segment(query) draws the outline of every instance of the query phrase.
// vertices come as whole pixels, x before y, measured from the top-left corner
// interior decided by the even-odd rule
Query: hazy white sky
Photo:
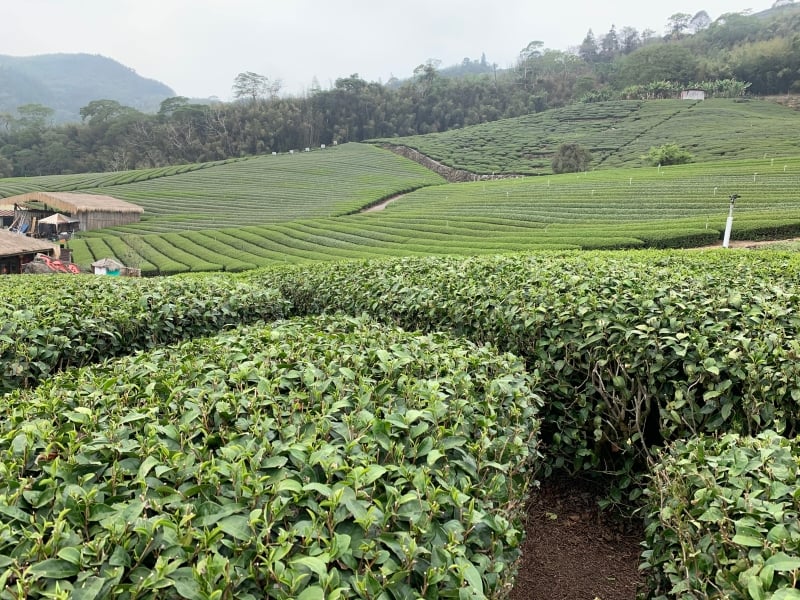
[[[444,67],[485,54],[489,63],[508,68],[528,42],[539,39],[549,48],[565,50],[580,43],[590,27],[598,37],[615,27],[630,26],[663,34],[670,15],[679,12],[693,14],[704,9],[713,20],[725,13],[768,9],[775,0],[623,0],[609,3],[595,0],[397,0],[390,2],[382,0],[0,0],[0,54],[23,56],[60,52],[100,54],[121,62],[143,76],[159,80],[174,89],[179,96],[231,98],[231,84],[238,73],[249,70],[283,82],[284,92],[298,95],[310,88],[314,77],[325,90],[338,78],[357,73],[365,80],[386,82],[390,77],[409,78],[416,66],[430,59],[440,59]]]

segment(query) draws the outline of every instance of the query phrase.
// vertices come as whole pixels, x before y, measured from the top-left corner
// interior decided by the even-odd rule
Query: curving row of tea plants
[[[391,138],[372,141],[389,145],[401,143],[449,166],[480,174],[516,174],[535,175],[551,173],[551,158],[561,143],[579,143],[592,153],[594,167],[612,168],[642,166],[641,156],[647,154],[650,147],[673,143],[687,149],[701,162],[729,159],[753,159],[765,156],[796,156],[800,150],[794,131],[797,115],[792,109],[774,103],[741,99],[712,99],[700,102],[677,100],[640,101],[635,100],[577,104],[511,119],[506,119],[439,133],[404,137],[400,140]]]
[[[407,194],[381,212],[275,223],[267,225],[180,232],[175,229],[183,226],[176,215],[155,218],[138,225],[85,233],[83,238],[71,242],[75,261],[84,266],[110,255],[130,266],[138,266],[146,274],[170,274],[193,271],[239,271],[278,263],[320,261],[387,256],[491,254],[535,249],[657,248],[702,246],[719,242],[724,229],[731,193],[742,195],[736,206],[733,239],[781,238],[800,234],[800,201],[797,196],[799,159],[763,159],[665,168],[600,171],[559,176],[429,186]],[[137,235],[154,227],[167,233]]]
[[[349,477],[330,465],[307,474],[291,455],[278,468],[297,468],[302,486],[278,496],[298,498],[305,510],[278,545],[287,552],[306,552],[299,561],[276,559],[287,578],[274,580],[274,597],[291,597],[306,585],[310,597],[380,597],[379,586],[398,597],[500,597],[520,540],[515,519],[526,488],[521,480],[499,498],[500,480],[473,475],[478,464],[504,476],[563,471],[597,476],[613,484],[606,502],[624,509],[643,506],[649,515],[644,561],[652,597],[748,598],[792,598],[800,567],[800,536],[793,530],[800,494],[786,471],[795,460],[800,394],[800,264],[796,255],[776,253],[630,252],[621,253],[556,253],[468,258],[413,258],[301,265],[232,274],[138,281],[73,279],[75,287],[54,278],[35,278],[31,289],[0,281],[8,304],[1,366],[25,365],[23,374],[5,387],[30,386],[5,396],[15,415],[0,438],[13,490],[1,495],[0,532],[31,540],[20,555],[0,554],[7,582],[40,593],[60,585],[102,592],[111,584],[130,597],[154,597],[158,588],[167,597],[212,597],[211,588],[254,594],[268,569],[253,566],[265,513],[221,510],[233,488],[256,489],[248,474],[229,466],[236,456],[250,457],[249,445],[231,450],[230,441],[248,436],[248,411],[262,398],[275,396],[289,435],[316,436],[316,428],[296,426],[308,411],[347,400],[370,412],[311,419],[322,428],[362,416],[363,429],[351,424],[348,455],[376,444],[375,464],[388,469],[368,485],[378,497],[425,488],[419,471],[436,483],[461,468],[458,505],[475,511],[446,513],[445,542],[423,526],[412,538],[414,522],[402,518],[391,523],[403,543],[377,551],[389,568],[366,567],[355,553],[352,523],[346,532],[355,561],[341,558],[337,527],[324,522],[336,483]],[[516,434],[464,435],[469,442],[429,450],[416,463],[414,446],[438,431],[431,419],[401,406],[417,398],[426,399],[417,412],[441,399],[460,398],[459,427],[512,427]],[[116,500],[94,464],[125,483],[119,506],[94,520],[63,516],[64,546],[50,542],[56,518],[29,518],[39,499],[48,507],[88,488],[103,487],[102,506]],[[143,447],[167,445],[149,462],[126,455],[116,460],[86,458],[80,430],[114,432],[118,426],[144,428],[124,437]],[[243,321],[341,312],[334,320],[310,320],[237,331],[171,348],[160,347],[167,340],[209,334],[220,310],[235,295],[249,311],[229,314]],[[225,465],[213,482],[182,497],[166,494],[179,468],[168,461],[187,459],[196,464]],[[125,353],[115,342],[81,355],[97,339],[125,339],[127,328],[145,327],[137,347],[153,349],[85,371],[56,370]],[[432,371],[419,351],[433,342],[350,316],[364,314],[409,331],[446,332],[470,343],[436,338]],[[154,512],[170,502],[193,507],[181,517],[212,538],[176,539],[177,516]],[[34,364],[25,353],[45,342],[49,349],[79,350],[75,361]],[[84,477],[69,487],[50,473],[32,488],[21,486],[19,475],[38,477],[52,462]],[[206,310],[193,311],[194,326],[154,335],[172,329],[193,285]],[[123,550],[82,554],[86,538],[107,540],[116,535]],[[446,578],[433,584],[431,545],[445,549]],[[170,551],[165,555],[143,542],[148,527],[158,525]],[[59,318],[49,323],[54,307],[26,315],[24,306],[58,296]],[[384,404],[399,406],[405,420],[384,415],[382,426],[370,420]],[[775,458],[750,437],[777,431]],[[391,464],[402,454],[413,466],[393,485]],[[269,358],[270,348],[284,348],[285,335],[292,338],[291,359]],[[204,526],[201,494],[222,517]],[[510,456],[492,444],[499,435],[525,464],[509,462]],[[481,530],[491,538],[479,537],[484,551],[471,550],[469,534]],[[41,320],[41,332],[17,344],[15,338]],[[181,433],[181,416],[188,410],[196,427]],[[657,447],[666,447],[653,478],[650,467]],[[130,507],[132,527],[112,524]],[[110,439],[96,441],[100,453],[120,445]],[[524,362],[492,354],[489,348],[512,352]],[[386,449],[402,438],[403,450],[389,456]],[[141,323],[149,300],[155,307],[146,326]],[[738,471],[708,469],[730,460]],[[195,562],[189,546],[210,551]],[[364,588],[368,573],[375,574],[374,593]],[[49,414],[24,426],[45,405]],[[383,381],[392,393],[378,401]],[[451,452],[468,448],[470,460]],[[55,496],[37,496],[48,485]]]
[[[510,581],[522,533],[520,515],[536,452],[536,409],[540,402],[531,391],[520,359],[442,336],[418,336],[362,319],[340,318],[311,319],[248,327],[119,359],[100,366],[58,375],[35,389],[7,395],[0,412],[0,524],[0,598],[271,598],[313,600],[332,598],[472,598],[497,597]]]

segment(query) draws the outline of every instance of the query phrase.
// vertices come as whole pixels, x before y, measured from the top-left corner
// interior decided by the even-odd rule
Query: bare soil
[[[800,241],[800,238],[790,238],[792,239],[776,240],[764,240],[760,241],[750,240],[730,240],[729,245],[729,249],[751,249],[759,247],[772,245],[778,243],[793,242]],[[722,249],[722,243],[721,241],[712,245],[699,247],[693,249],[703,250],[710,249]]]
[[[643,533],[641,522],[621,518],[599,510],[597,499],[603,495],[595,484],[571,479],[550,479],[544,481],[540,490],[534,494],[528,509],[526,528],[527,535],[523,547],[515,585],[509,597],[510,600],[634,600],[643,579],[638,569]]]
[[[381,211],[385,209],[388,204],[403,197],[406,194],[399,194],[388,198],[378,203],[365,208],[360,212],[367,213]]]

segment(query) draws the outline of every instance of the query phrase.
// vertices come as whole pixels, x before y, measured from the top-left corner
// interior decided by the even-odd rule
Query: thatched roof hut
[[[0,230],[0,273],[21,273],[23,266],[34,259],[35,255],[40,253],[52,256],[55,252],[55,246],[51,243],[2,230]]]
[[[4,199],[4,202],[24,206],[29,203],[36,202],[58,212],[66,213],[78,221],[80,230],[84,231],[134,223],[139,221],[144,210],[142,207],[110,196],[81,193],[63,192],[31,192]]]

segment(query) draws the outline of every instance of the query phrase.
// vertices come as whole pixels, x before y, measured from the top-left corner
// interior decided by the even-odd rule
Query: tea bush
[[[753,438],[730,433],[718,438],[702,436],[678,442],[656,459],[647,492],[649,524],[646,529],[645,568],[648,574],[648,597],[657,599],[682,598],[701,598],[735,600],[797,600],[800,596],[797,586],[800,573],[800,480],[800,440],[783,438],[772,431],[765,431]]]
[[[508,590],[523,533],[520,518],[537,459],[538,397],[520,359],[440,335],[419,336],[361,318],[311,318],[241,329],[125,357],[100,366],[61,373],[33,390],[8,393],[0,412],[0,598],[211,598],[320,600],[324,598],[499,598]]]

